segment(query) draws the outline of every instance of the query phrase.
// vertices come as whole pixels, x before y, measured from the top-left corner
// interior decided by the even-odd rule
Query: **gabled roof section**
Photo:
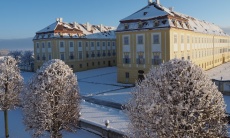
[[[129,16],[121,20],[120,22],[130,21],[139,20],[146,20],[165,16],[170,15],[174,16],[173,15],[169,9],[162,7],[164,6],[159,5],[154,2],[150,4],[140,10]]]
[[[161,5],[154,2],[152,2],[145,7],[131,15],[121,20],[119,25],[117,28],[116,32],[130,31],[145,30],[149,30],[165,28],[174,28],[192,31],[202,33],[214,35],[224,36],[228,36],[228,34],[223,31],[220,27],[212,23],[207,22],[203,20],[200,20],[184,14],[176,12],[171,9],[166,8]]]
[[[54,31],[56,28],[59,22],[54,22],[54,23],[41,30],[35,33],[43,33],[50,32],[54,32]]]
[[[64,22],[63,23],[62,18],[57,18],[57,20],[56,22],[37,32],[36,33],[34,40],[39,39],[43,39],[62,38],[77,38],[96,39],[115,39],[116,37],[115,32],[116,28],[115,27],[107,26],[101,25],[103,24],[97,25],[92,25],[88,23],[84,24],[81,24],[76,22],[70,23]]]

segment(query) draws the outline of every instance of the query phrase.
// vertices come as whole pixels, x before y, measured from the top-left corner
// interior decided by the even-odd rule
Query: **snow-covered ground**
[[[116,82],[117,78],[116,76],[117,72],[117,67],[106,67],[108,68],[103,68],[85,71],[76,73],[78,79],[80,91],[81,95],[86,96],[92,97],[96,99],[118,103],[125,104],[130,98],[130,92],[132,91],[132,87],[126,87],[132,85],[127,85],[121,84]],[[127,116],[122,111],[115,109],[95,104],[90,103],[83,101],[81,104],[81,114],[82,112],[81,120],[101,127],[105,127],[104,120],[110,120],[109,129],[123,133],[127,130],[128,120]],[[25,128],[22,122],[22,114],[20,109],[15,109],[17,110],[9,111],[9,123],[11,138],[18,137],[22,137],[24,138],[31,137],[28,132],[24,131]],[[64,138],[78,137],[83,138],[98,138],[99,136],[88,132],[84,130],[80,130],[76,133],[65,133]],[[222,72],[226,79],[229,74],[225,69],[229,69],[230,63],[226,63],[223,67],[220,66],[211,70],[205,72],[212,76],[217,76],[218,72]],[[3,112],[0,112],[0,128],[0,138],[4,138],[4,129],[3,124],[4,126],[3,117]],[[34,73],[26,72],[22,72],[25,84],[32,77]],[[227,113],[230,113],[230,96],[224,96],[225,103],[227,104]],[[212,75],[213,71],[217,75]]]
[[[30,138],[32,137],[29,132],[27,132],[25,131],[25,127],[23,123],[22,122],[22,113],[21,109],[15,109],[17,110],[13,110],[9,111],[8,117],[9,119],[9,132],[10,138]],[[85,130],[80,129],[79,131],[78,129],[76,133],[72,133],[64,132],[63,134],[63,138],[101,138],[101,137],[95,134],[89,132]],[[3,119],[4,117],[3,112],[0,112],[0,138],[5,138],[5,133],[4,135],[5,130],[4,127],[4,123]]]
[[[221,76],[222,78],[222,80],[230,80],[230,72],[229,74],[230,70],[230,62],[226,62],[228,63],[225,63],[221,65],[207,71],[206,70],[207,76],[208,74],[211,79],[221,80]]]
[[[124,133],[127,131],[128,119],[123,111],[106,107],[82,101],[81,106],[81,111],[82,115],[81,116],[81,120],[100,127],[105,128],[105,121],[109,119],[109,126],[107,129],[115,131],[115,132]],[[31,137],[30,133],[25,131],[25,127],[23,123],[22,122],[22,112],[20,108],[17,108],[19,109],[9,111],[9,124],[10,138],[27,138]],[[69,133],[65,132],[63,135],[64,138],[73,138],[77,137],[82,138],[100,138],[100,136],[91,133],[84,130],[78,130],[77,133]],[[4,138],[4,122],[0,121],[0,138]],[[3,112],[0,112],[0,116],[1,120],[3,120]]]
[[[102,68],[89,70],[75,73],[78,79],[80,94],[83,96],[88,96],[92,97],[96,99],[113,102],[122,104],[126,103],[130,96],[130,93],[133,85],[129,84],[125,84],[117,83],[117,68],[115,67],[105,67],[107,68]],[[23,76],[24,80],[25,83],[29,81],[29,80],[34,74],[35,73],[27,72],[22,72],[21,75]]]
[[[121,110],[119,110],[102,106],[99,105],[86,102],[83,101],[81,104],[82,109],[81,110],[82,115],[81,120],[85,121],[98,126],[106,128],[105,127],[105,121],[108,120],[110,121],[108,129],[112,130],[116,132],[125,133],[127,130],[128,123],[128,119],[124,112]]]

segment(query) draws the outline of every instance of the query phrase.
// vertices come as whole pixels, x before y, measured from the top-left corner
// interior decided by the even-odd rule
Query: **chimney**
[[[88,21],[86,24],[86,27],[87,31],[91,31],[91,26]]]
[[[160,0],[156,0],[156,4],[160,5]]]
[[[169,9],[172,13],[174,8],[174,7],[169,7]]]
[[[77,23],[75,22],[73,22],[73,27],[75,27],[76,29]]]
[[[151,4],[152,2],[152,0],[148,0],[148,4]]]
[[[100,31],[103,32],[103,26],[104,25],[100,24]]]
[[[59,18],[59,22],[63,22],[63,18]]]
[[[59,18],[56,18],[56,22],[59,22]]]

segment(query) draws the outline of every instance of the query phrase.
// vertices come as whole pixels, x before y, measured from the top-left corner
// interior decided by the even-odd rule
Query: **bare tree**
[[[14,58],[15,59],[17,60],[15,61],[20,61],[20,59],[22,55],[23,52],[19,50],[13,50],[15,51],[11,51],[7,54],[10,56]]]
[[[21,64],[24,66],[26,66],[26,70],[28,70],[28,68],[32,65],[30,64],[34,61],[33,52],[34,51],[29,50],[25,50],[27,51],[24,51],[21,57]]]
[[[51,138],[57,138],[62,137],[61,130],[71,131],[76,131],[77,126],[78,122],[80,109],[79,104],[80,100],[78,91],[78,86],[76,77],[71,69],[63,61],[56,59],[44,63],[42,67],[38,70],[36,74],[29,83],[24,92],[23,97],[24,101],[23,104],[24,118],[24,122],[27,127],[27,130],[31,130],[34,137],[39,137],[45,135],[49,133]]]
[[[216,86],[211,81],[204,73],[201,68],[189,61],[174,59],[156,68],[152,68],[141,83],[137,83],[133,93],[132,98],[126,106],[128,115],[130,119],[130,122],[128,136],[134,138],[176,137],[186,138],[205,137],[225,137],[227,132],[225,109],[225,105],[222,94],[218,91]]]
[[[20,74],[20,71],[18,67],[17,66],[17,62],[14,58],[10,57],[5,57],[1,60],[0,61],[0,110],[1,108],[4,112],[5,130],[5,134],[6,138],[9,137],[8,124],[8,110],[13,108],[19,104],[19,94],[23,86],[23,80]]]

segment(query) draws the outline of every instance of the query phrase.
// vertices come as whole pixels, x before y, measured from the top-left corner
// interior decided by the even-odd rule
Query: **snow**
[[[160,25],[155,28],[165,28],[172,27],[181,28],[186,30],[190,30],[196,32],[208,34],[212,34],[224,36],[228,36],[220,27],[212,23],[197,19],[192,17],[178,12],[172,11],[171,11],[167,8],[162,6],[162,5],[155,4],[155,2],[153,2],[153,3],[145,7],[131,15],[125,18],[120,21],[121,22],[117,29],[117,31],[126,31],[125,26],[124,24],[127,23],[129,27],[128,30],[132,30],[139,29],[138,26],[139,21],[143,21],[143,22],[147,23],[147,25],[143,25],[142,29],[146,29],[149,28],[153,29],[156,27],[152,24],[156,19],[160,21]],[[176,19],[170,19],[166,16],[173,16],[178,18],[178,15],[182,19],[186,19],[188,23],[189,27],[186,25],[184,21],[182,23],[183,27],[176,20],[176,27],[171,21]],[[168,22],[164,24],[163,24],[161,20],[166,20]],[[161,18],[164,17],[165,15],[164,19]]]
[[[128,121],[128,119],[124,112],[123,112],[120,110],[109,108],[102,106],[86,102],[82,102],[81,107],[82,105],[82,109],[81,111],[82,115],[81,120],[89,122],[101,127],[105,127],[105,121],[108,120],[110,121],[108,130],[112,130],[118,132],[123,133],[127,131]]]
[[[152,18],[155,18],[161,16],[165,16],[169,14],[169,13],[172,14],[169,12],[165,12],[167,11],[157,9],[156,7],[157,6],[152,4],[150,5],[149,5],[140,10],[129,16],[121,20],[122,23],[122,21],[133,20],[144,20]],[[144,14],[145,13],[147,14]]]
[[[230,70],[230,62],[229,62],[222,64],[216,67],[209,70],[205,71],[208,76],[212,79],[221,80],[221,76],[222,78],[222,80],[230,80],[230,72],[229,74]]]
[[[68,34],[70,33],[63,33],[63,38],[80,38],[78,37],[93,39],[115,39],[116,37],[115,32],[113,32],[117,29],[115,27],[100,25],[91,25],[88,27],[92,30],[87,30],[86,24],[82,24],[76,23],[75,24],[63,22],[57,21],[47,27],[37,32],[36,33],[36,37],[35,35],[34,39],[38,39],[55,38],[59,38],[61,37],[59,33],[54,33],[54,32],[58,25],[59,26],[63,26],[63,28],[67,28],[71,30],[71,29],[75,29],[79,30],[83,32],[83,35],[81,36],[75,32],[73,31],[72,37]],[[100,31],[103,30],[103,32]],[[47,36],[50,35],[50,37]]]
[[[12,110],[8,112],[9,117],[9,132],[10,138],[31,138],[31,136],[28,131],[27,133],[25,130],[25,127],[22,121],[22,113],[21,109],[15,109],[17,110]],[[84,130],[81,129],[76,132],[77,133],[72,133],[64,132],[63,135],[64,138],[77,138],[75,137],[84,138],[102,138],[99,136]],[[4,117],[4,116],[3,112],[0,112],[0,120],[1,118],[0,125],[0,138],[4,138],[5,137],[4,134],[5,129],[4,128],[4,121],[2,121]]]
[[[55,22],[45,28],[35,33],[41,33],[54,31],[56,28],[59,22]]]
[[[130,98],[130,93],[133,88],[126,88],[132,85],[127,85],[121,84],[116,82],[117,68],[115,67],[105,67],[107,68],[102,68],[84,71],[75,73],[77,76],[81,95],[90,96],[96,99],[101,100],[113,102],[123,104],[127,103]],[[105,128],[104,121],[109,120],[110,121],[108,129],[118,132],[123,133],[127,132],[128,120],[126,115],[123,111],[103,106],[82,101],[81,104],[81,111],[82,115],[80,119],[83,121],[93,124],[97,126]],[[21,109],[17,109],[9,112],[9,122],[10,132],[11,138],[20,137],[27,138],[31,137],[28,132],[24,131],[25,127],[22,121],[22,116]],[[80,130],[76,133],[64,133],[64,137],[72,138],[73,137],[79,137],[84,138],[82,137],[93,138],[99,138],[100,136],[90,133],[84,130]],[[220,70],[224,70],[225,66],[229,68],[230,63],[227,63],[205,72],[210,75],[214,72],[218,73]],[[24,83],[28,82],[28,80],[35,74],[31,72],[21,72],[21,74],[24,78]],[[4,122],[0,120],[0,138],[4,138]],[[230,96],[224,96],[224,99],[227,105],[227,112],[230,113],[230,100]],[[4,119],[3,118],[3,112],[0,112],[0,118]],[[229,74],[226,70],[225,77]]]

